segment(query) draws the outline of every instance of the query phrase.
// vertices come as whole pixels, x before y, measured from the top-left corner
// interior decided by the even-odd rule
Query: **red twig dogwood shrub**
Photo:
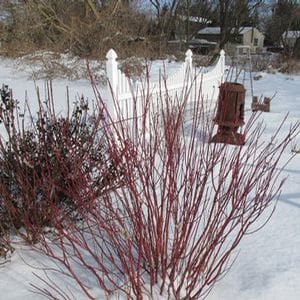
[[[141,92],[142,97],[133,100],[143,108],[141,115],[134,109],[133,118],[124,119],[117,103],[115,102],[116,120],[107,111],[102,130],[112,164],[122,165],[116,173],[119,185],[103,192],[97,204],[88,207],[88,211],[81,216],[82,222],[76,223],[69,219],[69,226],[62,226],[52,241],[44,239],[43,250],[63,267],[63,271],[74,279],[86,297],[92,299],[97,297],[96,286],[108,293],[119,292],[129,298],[135,299],[164,297],[170,299],[200,299],[205,297],[216,282],[228,270],[235,254],[235,250],[244,236],[260,228],[271,215],[284,180],[280,174],[285,162],[280,158],[299,131],[299,123],[292,125],[286,135],[281,135],[282,124],[268,141],[264,136],[264,126],[255,114],[251,115],[243,130],[246,137],[246,144],[242,146],[208,143],[213,131],[212,117],[206,109],[205,102],[200,93],[189,103],[191,89],[187,88],[179,95],[173,97],[165,91],[162,83],[160,95],[151,95],[146,86]],[[48,287],[38,289],[43,294],[55,299],[58,288],[48,283]],[[93,190],[84,185],[82,189],[93,198]],[[72,194],[79,203],[81,196],[78,189]],[[189,118],[185,115],[188,105],[192,107]]]

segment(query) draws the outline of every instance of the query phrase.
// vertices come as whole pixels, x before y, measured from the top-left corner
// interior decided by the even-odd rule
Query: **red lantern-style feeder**
[[[239,127],[244,124],[244,114],[245,94],[246,90],[242,84],[230,82],[226,82],[220,85],[217,112],[215,117],[213,120],[218,126],[218,130],[216,134],[212,137],[211,142],[217,143],[221,143],[239,145],[243,145],[245,142],[245,136],[242,134],[237,132]]]

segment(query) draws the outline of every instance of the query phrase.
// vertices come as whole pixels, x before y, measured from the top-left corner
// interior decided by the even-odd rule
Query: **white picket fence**
[[[221,50],[219,58],[214,67],[209,71],[199,71],[199,69],[193,67],[193,54],[191,50],[186,51],[185,61],[178,70],[173,74],[164,74],[160,80],[153,82],[146,80],[143,82],[133,82],[119,69],[116,52],[112,49],[107,52],[106,70],[108,81],[105,102],[109,112],[114,120],[129,119],[142,113],[143,107],[142,101],[145,97],[145,93],[150,93],[153,100],[152,108],[159,102],[163,105],[162,101],[164,93],[168,95],[169,99],[179,97],[184,94],[187,95],[186,90],[189,89],[188,98],[189,104],[198,99],[197,101],[203,101],[216,102],[220,84],[224,81],[225,63],[225,51]]]

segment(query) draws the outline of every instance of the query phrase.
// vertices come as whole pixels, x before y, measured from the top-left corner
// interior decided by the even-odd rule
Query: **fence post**
[[[107,53],[106,57],[107,61],[106,62],[106,69],[108,80],[108,84],[109,84],[113,94],[113,96],[116,96],[117,92],[117,88],[118,82],[117,84],[118,76],[118,63],[116,60],[118,56],[117,56],[116,52],[112,49],[110,49]]]
[[[225,51],[222,49],[220,52],[220,59],[221,71],[220,69],[221,73],[221,82],[223,82],[225,78]]]
[[[192,60],[193,54],[191,50],[192,49],[188,49],[185,54],[185,58],[186,70],[191,76],[192,68]]]
[[[106,104],[110,114],[111,114],[111,117],[115,118],[116,111],[115,110],[115,105],[116,105],[115,101],[117,101],[118,97],[117,93],[118,83],[118,63],[116,59],[118,57],[116,53],[113,49],[111,49],[107,52],[106,59],[106,64],[107,86],[107,102]]]
[[[193,59],[193,54],[191,50],[192,49],[188,49],[185,54],[185,78],[183,78],[183,87],[186,83],[187,85],[187,91],[189,91],[187,95],[186,95],[188,98],[188,104],[192,101],[193,97],[194,89],[192,88],[190,89],[189,85],[192,83],[193,79],[193,75],[192,71],[193,71],[192,63]],[[185,81],[187,82],[184,82]]]

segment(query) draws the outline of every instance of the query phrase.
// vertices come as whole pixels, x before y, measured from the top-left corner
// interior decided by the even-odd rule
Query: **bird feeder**
[[[246,90],[242,84],[230,82],[226,82],[220,85],[217,112],[215,117],[213,120],[218,126],[217,133],[212,137],[211,142],[218,143],[241,145],[245,144],[245,139],[244,135],[237,132],[239,127],[244,124],[244,115],[245,93]]]

